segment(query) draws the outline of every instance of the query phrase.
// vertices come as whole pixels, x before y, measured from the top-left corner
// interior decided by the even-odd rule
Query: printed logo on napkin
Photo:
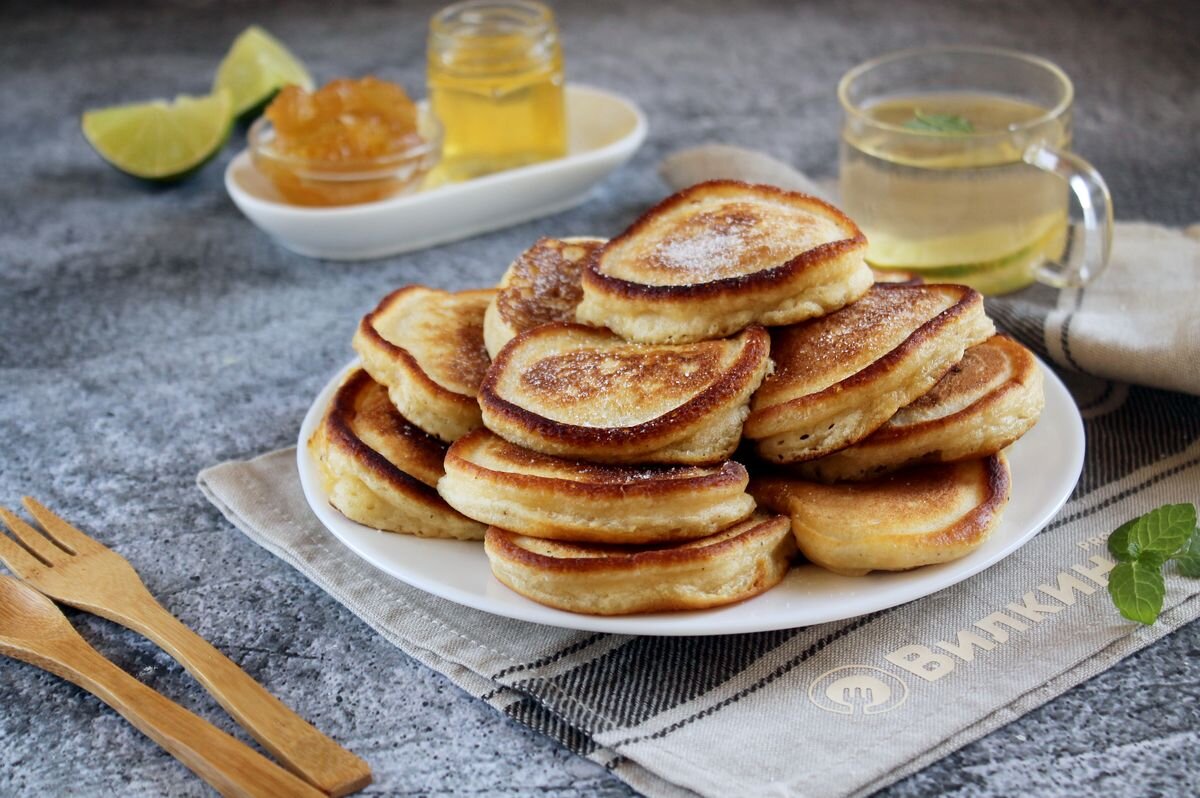
[[[809,699],[820,708],[836,714],[857,715],[874,715],[893,710],[902,705],[908,697],[908,686],[897,677],[881,669],[863,665],[854,665],[835,668],[823,674],[813,681],[809,690]]]
[[[1012,632],[1023,632],[1053,616],[1076,605],[1080,597],[1092,595],[1107,585],[1106,574],[1115,567],[1115,562],[1103,555],[1092,555],[1086,561],[1073,564],[1025,592],[1017,600],[999,604],[996,610],[980,618],[969,627],[956,632],[954,641],[914,642],[882,654],[884,668],[865,664],[843,666],[827,671],[812,681],[808,693],[810,700],[818,707],[834,714],[871,716],[897,709],[906,702],[909,692],[907,684],[893,671],[897,669],[928,682],[936,682],[961,667],[975,662],[978,657],[1010,642]],[[1093,536],[1075,543],[1081,549],[1104,548],[1104,537]]]
[[[1070,571],[1060,571],[1049,580],[1026,592],[1017,600],[1009,603],[974,622],[972,626],[958,631],[954,641],[938,641],[932,646],[916,643],[909,644],[884,655],[889,662],[931,683],[949,675],[962,664],[974,663],[978,652],[989,652],[1009,642],[1012,632],[1025,632],[1034,624],[1041,623],[1051,616],[1074,606],[1080,596],[1089,596],[1107,585],[1106,575],[1116,564],[1105,556],[1093,555],[1086,562],[1070,565]],[[1105,544],[1102,538],[1093,537],[1075,544],[1083,547]]]

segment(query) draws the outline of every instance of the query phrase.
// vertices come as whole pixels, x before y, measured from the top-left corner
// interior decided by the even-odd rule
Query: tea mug
[[[867,260],[877,268],[910,271],[932,282],[961,282],[992,294],[1015,290],[1036,280],[1059,287],[1084,285],[1106,267],[1111,247],[1113,216],[1109,190],[1096,168],[1070,151],[1073,86],[1063,71],[1045,59],[1013,51],[978,47],[935,47],[887,54],[854,68],[839,81],[838,93],[844,112],[840,164],[842,207],[863,229],[869,241]],[[1075,196],[1082,224],[1071,224],[1070,195]]]

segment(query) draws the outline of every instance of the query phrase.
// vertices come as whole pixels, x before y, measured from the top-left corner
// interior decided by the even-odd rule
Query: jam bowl
[[[255,165],[248,150],[237,154],[227,165],[224,178],[226,190],[237,208],[257,227],[287,249],[306,256],[332,261],[355,261],[388,257],[455,241],[560,212],[585,201],[599,182],[629,161],[647,135],[647,121],[641,110],[628,98],[594,87],[568,83],[565,87],[569,137],[566,156],[459,182],[440,180],[444,160],[433,171],[418,191],[377,201],[339,207],[301,206],[285,200],[278,189]]]
[[[368,203],[416,191],[439,161],[442,138],[441,125],[423,103],[417,116],[417,130],[404,147],[384,155],[357,160],[324,161],[298,157],[280,152],[274,145],[275,133],[272,123],[264,116],[253,123],[248,132],[249,155],[256,170],[268,179],[287,203],[304,206],[335,206]]]

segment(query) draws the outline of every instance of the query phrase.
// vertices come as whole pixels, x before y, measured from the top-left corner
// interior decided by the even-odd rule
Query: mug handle
[[[1110,192],[1100,173],[1089,163],[1075,154],[1040,144],[1033,144],[1024,151],[1023,160],[1027,163],[1063,178],[1071,188],[1082,211],[1084,233],[1082,251],[1065,262],[1046,262],[1039,267],[1037,277],[1039,281],[1058,288],[1082,286],[1094,279],[1107,265],[1111,250],[1113,227],[1113,212]]]

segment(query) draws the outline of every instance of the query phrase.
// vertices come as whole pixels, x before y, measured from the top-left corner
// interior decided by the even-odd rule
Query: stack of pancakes
[[[543,238],[515,259],[495,289],[450,293],[414,286],[395,291],[363,319],[353,341],[363,365],[343,382],[311,444],[332,504],[350,518],[380,530],[483,541],[495,577],[514,590],[542,604],[577,612],[610,614],[714,607],[758,595],[783,579],[798,549],[809,561],[844,575],[904,569],[961,558],[987,539],[1008,500],[1010,480],[1003,450],[1035,424],[1042,406],[1041,371],[1030,352],[996,332],[977,291],[957,285],[923,285],[905,275],[874,275],[865,262],[866,239],[851,220],[821,200],[767,186],[717,180],[684,190],[652,208],[617,238]]]

